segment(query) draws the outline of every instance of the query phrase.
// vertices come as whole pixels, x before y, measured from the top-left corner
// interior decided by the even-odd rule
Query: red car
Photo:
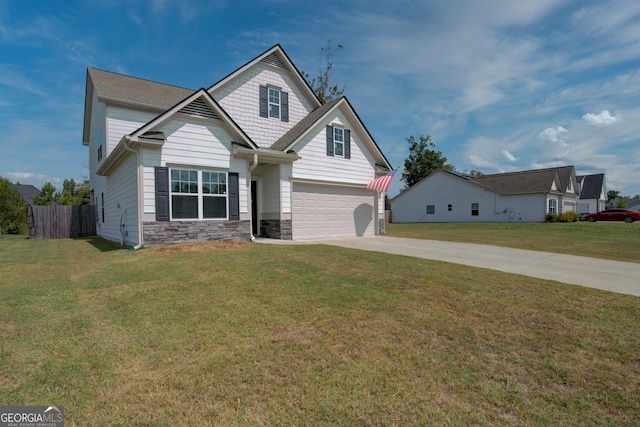
[[[592,222],[599,221],[623,221],[627,223],[631,223],[637,220],[640,220],[640,212],[624,209],[607,209],[600,212],[587,214],[582,216],[580,220]]]

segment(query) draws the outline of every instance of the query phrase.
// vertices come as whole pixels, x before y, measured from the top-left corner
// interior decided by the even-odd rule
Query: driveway
[[[605,260],[586,257],[516,249],[485,245],[382,236],[360,238],[338,239],[295,243],[323,244],[347,248],[409,256],[472,266],[523,275],[631,295],[640,296],[640,264],[625,262]]]

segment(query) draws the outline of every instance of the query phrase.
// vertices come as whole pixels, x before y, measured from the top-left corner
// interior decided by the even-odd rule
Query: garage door
[[[293,199],[292,232],[294,240],[300,240],[323,239],[345,237],[371,236],[375,235],[374,195],[371,190],[355,188],[309,184],[293,183]]]

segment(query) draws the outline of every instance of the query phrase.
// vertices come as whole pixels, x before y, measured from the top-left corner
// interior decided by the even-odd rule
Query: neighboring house
[[[579,192],[577,211],[581,215],[590,213],[599,212],[606,208],[607,196],[607,190],[605,176],[604,174],[595,174],[593,175],[587,175],[577,176]]]
[[[281,47],[276,45],[207,89],[192,90],[91,68],[87,72],[83,144],[88,146],[92,203],[98,207],[98,236],[135,246],[217,239],[249,239],[253,236],[298,240],[377,235],[384,233],[384,195],[366,189],[366,184],[390,170],[391,166],[347,99],[343,97],[323,105]]]
[[[638,211],[640,211],[640,199],[632,199],[627,203],[626,208],[627,209]]]
[[[559,213],[576,210],[577,183],[573,166],[555,168],[476,176],[443,170],[438,170],[395,197],[391,201],[391,221],[399,223],[408,222],[543,222],[547,213]]]
[[[17,184],[12,184],[12,187],[16,189],[22,196],[23,199],[27,205],[33,205],[34,199],[38,196],[40,191],[33,185],[24,185],[19,183]]]

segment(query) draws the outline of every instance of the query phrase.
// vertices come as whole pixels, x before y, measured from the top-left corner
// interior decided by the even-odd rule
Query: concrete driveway
[[[305,242],[309,244],[323,244],[354,249],[402,255],[467,265],[523,275],[631,295],[640,296],[640,264],[605,260],[585,257],[507,248],[485,245],[381,236],[377,237],[340,239]]]

